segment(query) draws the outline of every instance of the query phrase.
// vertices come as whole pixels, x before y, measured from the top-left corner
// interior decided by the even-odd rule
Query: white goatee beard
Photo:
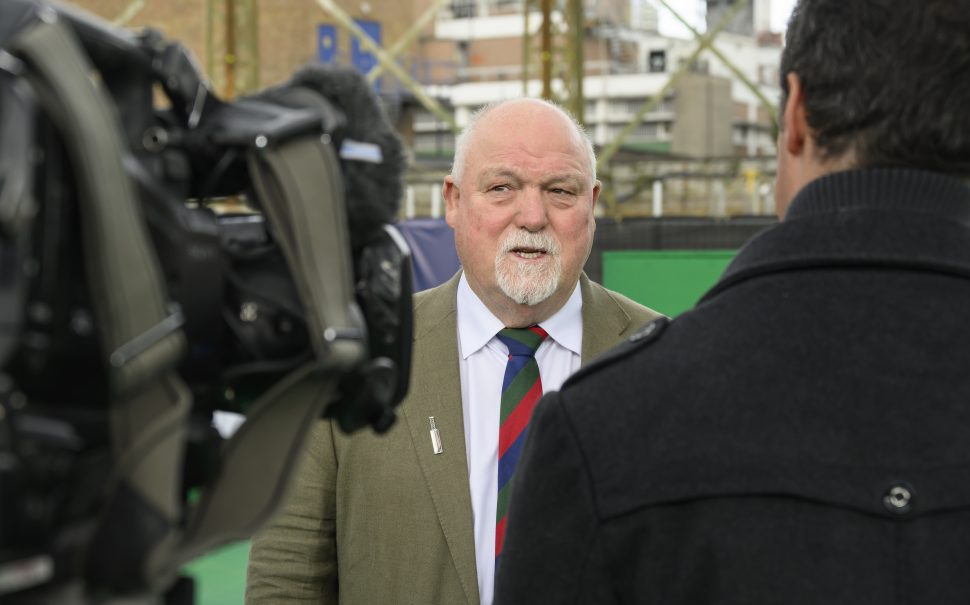
[[[495,267],[497,283],[504,294],[517,303],[532,306],[539,304],[554,294],[558,287],[562,272],[560,252],[558,244],[553,238],[544,233],[533,233],[521,230],[510,232],[496,256]],[[519,248],[541,249],[545,251],[546,257],[542,263],[521,263],[512,258],[509,252]]]

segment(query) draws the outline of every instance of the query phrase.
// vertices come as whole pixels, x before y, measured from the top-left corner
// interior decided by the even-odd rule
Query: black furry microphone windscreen
[[[309,91],[326,99],[345,119],[334,134],[337,144],[341,146],[341,167],[343,173],[351,241],[355,250],[359,249],[386,224],[394,222],[397,217],[403,190],[403,174],[407,161],[402,141],[390,123],[372,87],[361,74],[349,68],[314,65],[309,65],[296,72],[288,83],[264,93],[278,102],[313,108],[315,104],[304,92]]]

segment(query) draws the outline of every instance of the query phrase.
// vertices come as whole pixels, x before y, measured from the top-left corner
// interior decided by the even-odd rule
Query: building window
[[[631,132],[627,135],[626,141],[631,142],[652,142],[665,139],[667,135],[667,130],[664,123],[656,122],[647,122],[640,124]],[[607,128],[607,136],[611,139],[617,138],[627,126],[624,124],[610,124]]]
[[[625,117],[627,116],[631,117],[635,115],[647,100],[646,98],[622,98],[618,99],[612,99],[608,101],[607,107],[610,114],[620,114]]]
[[[415,112],[413,125],[415,130],[425,132],[431,130],[440,130],[445,128],[446,126],[435,114],[427,110],[422,109]]]
[[[610,100],[607,105],[607,110],[609,114],[618,114],[631,117],[637,114],[645,104],[651,100],[644,97],[636,98],[623,98]],[[666,98],[657,105],[653,109],[650,113],[664,113],[673,111],[673,104],[672,99]]]
[[[458,40],[456,46],[457,62],[460,67],[468,67],[470,63],[469,42],[466,40]]]
[[[691,62],[687,70],[692,73],[705,74],[709,74],[709,63],[705,60],[696,59]],[[680,67],[683,67],[687,60],[682,57],[679,61]]]
[[[414,152],[419,155],[426,156],[436,156],[447,157],[449,160],[453,156],[455,136],[449,131],[442,131],[430,133],[417,133],[414,140]]]
[[[666,72],[666,52],[663,50],[653,50],[649,52],[648,63],[650,73],[661,73]]]
[[[451,3],[451,11],[454,18],[470,18],[475,16],[476,10],[475,0],[456,0]]]
[[[521,0],[493,0],[494,7],[496,8],[498,13],[505,13],[514,12],[521,8],[522,4]]]
[[[767,85],[778,85],[779,75],[779,70],[777,66],[769,65],[759,65],[759,83]]]

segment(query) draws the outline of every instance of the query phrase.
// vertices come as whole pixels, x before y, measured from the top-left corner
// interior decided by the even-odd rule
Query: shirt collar
[[[459,338],[460,355],[465,359],[486,345],[505,326],[485,305],[471,289],[463,272],[458,285],[457,302],[457,318]],[[563,306],[554,315],[538,324],[548,333],[550,338],[568,350],[580,355],[582,342],[582,297],[578,282],[572,293]]]

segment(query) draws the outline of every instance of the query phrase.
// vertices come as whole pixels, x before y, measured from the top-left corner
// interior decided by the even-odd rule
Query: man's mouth
[[[510,252],[521,258],[529,260],[538,258],[548,252],[544,249],[530,248],[513,248]]]

